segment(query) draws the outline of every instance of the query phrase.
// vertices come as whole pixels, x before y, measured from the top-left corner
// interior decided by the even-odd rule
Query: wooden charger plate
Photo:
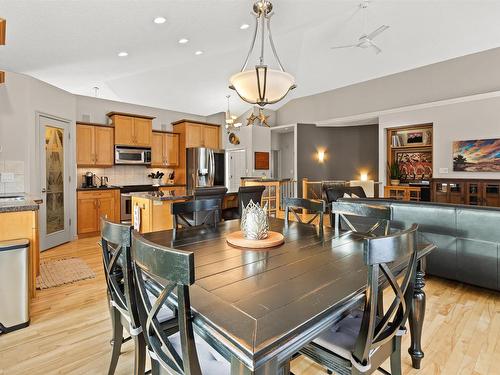
[[[268,232],[268,236],[266,239],[258,240],[252,240],[244,238],[242,231],[236,231],[227,235],[226,240],[230,245],[242,248],[257,249],[265,249],[278,246],[284,243],[284,237],[281,233],[270,231]]]

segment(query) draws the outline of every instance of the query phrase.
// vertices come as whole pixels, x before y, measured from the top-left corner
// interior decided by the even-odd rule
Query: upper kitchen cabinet
[[[123,146],[147,147],[151,147],[152,143],[152,121],[155,117],[144,116],[115,112],[111,112],[106,115],[111,119],[115,129],[115,144]]]
[[[179,162],[179,134],[162,132],[154,131],[152,134],[152,148],[151,167],[174,167],[178,166]]]
[[[113,159],[114,130],[111,126],[85,123],[77,123],[76,140],[77,152],[76,154],[77,166],[82,167],[94,166],[101,167],[109,167],[113,166],[114,157]]]
[[[174,126],[174,132],[181,134],[181,140],[183,137],[185,148],[195,147],[206,147],[216,149],[220,149],[220,127],[219,125],[200,122],[187,120],[181,120],[171,124]]]

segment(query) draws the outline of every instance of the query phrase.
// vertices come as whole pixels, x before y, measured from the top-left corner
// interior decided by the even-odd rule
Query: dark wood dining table
[[[336,234],[330,227],[325,228],[324,237],[320,237],[315,226],[292,222],[286,228],[284,220],[270,218],[270,230],[283,233],[285,238],[283,245],[265,250],[251,250],[232,247],[226,241],[226,234],[239,230],[240,220],[223,221],[214,229],[191,229],[178,232],[174,242],[172,231],[162,231],[145,234],[146,239],[157,244],[194,253],[195,271],[195,283],[190,287],[191,301],[195,331],[231,363],[231,374],[276,374],[288,371],[289,361],[298,350],[318,336],[363,302],[367,281],[367,269],[363,262],[363,236],[353,233]],[[419,368],[423,354],[420,342],[425,309],[424,276],[425,256],[436,247],[431,244],[418,244],[419,267],[410,317],[411,345],[409,352],[412,357],[414,367]],[[392,265],[402,269],[405,265]]]

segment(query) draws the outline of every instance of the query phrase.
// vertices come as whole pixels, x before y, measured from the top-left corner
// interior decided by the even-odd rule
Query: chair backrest
[[[140,326],[137,310],[137,305],[134,290],[134,281],[132,267],[130,250],[131,246],[131,226],[121,224],[113,223],[101,217],[101,239],[103,258],[104,272],[107,284],[108,294],[111,304],[121,312],[130,323],[130,331],[132,335]]]
[[[414,224],[411,228],[392,235],[365,239],[363,252],[364,262],[368,267],[368,285],[360,331],[352,354],[354,359],[362,366],[367,365],[374,350],[393,339],[395,335],[401,333],[408,317],[414,288],[417,262],[417,235],[418,225]],[[381,313],[379,295],[382,281],[387,283],[394,294],[394,298],[385,312]],[[404,276],[398,284],[398,276]],[[393,269],[388,267],[390,262]]]
[[[351,197],[355,195],[359,198],[366,198],[366,194],[362,186],[342,186],[336,185],[338,186],[325,186],[324,191],[324,199],[329,203],[336,202],[339,198],[343,198],[345,194],[349,195]]]
[[[241,216],[243,207],[246,207],[251,199],[255,203],[261,204],[262,195],[265,189],[265,186],[255,185],[257,186],[243,186],[239,187],[238,194],[238,208],[240,218]]]
[[[373,235],[378,228],[382,227],[384,236],[389,233],[391,216],[391,208],[387,206],[368,204],[357,202],[331,202],[331,221],[334,226],[337,233],[340,231],[342,222],[344,222],[352,231],[366,235]],[[370,219],[370,223],[364,222],[360,224],[365,228],[361,229],[353,222],[352,217],[361,217]]]
[[[324,232],[323,225],[323,217],[326,210],[326,203],[322,200],[312,200],[300,198],[286,198],[285,203],[286,204],[285,211],[285,225],[288,226],[289,222],[289,213],[293,214],[297,221],[301,223],[311,224],[319,216],[319,224],[320,236],[322,237]],[[307,214],[313,214],[308,220],[302,220],[302,217],[297,213],[297,209],[307,210]]]
[[[204,225],[215,228],[220,219],[219,213],[220,215],[221,199],[201,199],[203,200],[198,200],[183,202],[176,202],[171,205],[171,212],[173,216],[173,230],[174,240],[179,227],[192,227]],[[203,220],[197,222],[194,220],[190,220],[189,216],[198,213],[203,213]]]
[[[153,358],[170,373],[192,375],[201,375],[201,371],[196,348],[192,323],[192,315],[190,301],[189,286],[195,282],[194,265],[194,253],[169,248],[151,243],[134,231],[132,238],[132,258],[134,274],[138,293],[138,311],[146,343]],[[160,324],[158,314],[168,299],[174,293],[176,294],[177,306],[177,314],[169,320]],[[151,301],[148,292],[150,285],[148,280],[156,279],[161,285],[161,289],[155,301]],[[177,352],[169,338],[174,332],[179,332],[182,352],[182,358]]]
[[[221,203],[218,209],[218,220],[217,222],[221,220],[222,216],[222,203],[227,192],[227,188],[223,186],[216,186],[212,187],[202,187],[194,189],[193,195],[195,200],[219,199]],[[193,215],[195,225],[199,225],[207,222],[206,217],[209,214],[201,212],[195,212]]]

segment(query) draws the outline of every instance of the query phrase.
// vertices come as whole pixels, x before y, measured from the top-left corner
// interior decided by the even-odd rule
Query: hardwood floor
[[[97,278],[72,284],[40,291],[32,304],[32,321],[28,328],[5,335],[0,335],[0,375],[106,374],[110,352],[109,343],[111,328],[105,293],[105,282],[102,270],[100,249],[97,245],[98,238],[88,238],[69,243],[43,253],[41,259],[72,257],[81,257],[97,272]],[[427,278],[427,307],[423,341],[425,356],[421,370],[412,369],[409,356],[405,353],[408,346],[408,334],[405,338],[403,358],[404,374],[462,374],[485,375],[500,374],[500,294],[495,292],[435,278]],[[292,363],[292,371],[298,375],[326,374],[325,370],[304,358],[299,358]],[[122,346],[125,353],[120,359],[116,374],[131,374],[133,359],[133,342],[127,342]]]

